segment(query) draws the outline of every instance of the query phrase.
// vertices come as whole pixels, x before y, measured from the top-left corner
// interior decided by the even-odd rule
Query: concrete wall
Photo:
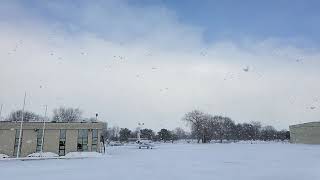
[[[44,152],[52,152],[56,154],[59,154],[59,142],[60,134],[60,130],[54,130],[48,129],[50,130],[45,130],[44,140],[43,149]]]
[[[51,123],[46,123],[46,129],[101,129],[105,127],[107,125],[104,123],[99,122],[97,123],[53,123],[49,122]],[[10,128],[19,129],[20,127],[20,123],[8,122],[0,122],[0,129],[12,129]],[[43,125],[43,123],[35,122],[28,122],[23,124],[23,129],[42,129]]]
[[[37,132],[34,130],[23,130],[22,143],[21,147],[21,151],[20,156],[23,157],[35,152],[36,151],[37,139]]]
[[[43,148],[44,152],[51,152],[59,154],[59,148],[60,130],[65,128],[66,132],[66,146],[65,153],[74,152],[78,151],[77,150],[78,129],[88,129],[88,151],[91,151],[92,135],[92,129],[98,129],[98,141],[100,143],[100,137],[102,130],[107,125],[104,123],[47,123],[46,128],[44,135],[44,141]],[[16,128],[17,129],[21,128],[19,123],[5,122],[0,122],[0,154],[5,154],[12,157],[14,152],[14,148]],[[37,140],[37,131],[42,130],[43,123],[24,123],[21,150],[21,157],[24,157],[32,153],[36,152]],[[98,143],[98,149],[100,144]]]
[[[66,133],[66,152],[65,152],[66,154],[70,152],[76,152],[77,150],[77,142],[78,134],[78,130],[67,130]]]
[[[15,134],[16,133],[15,129],[1,130],[0,128],[0,152],[1,154],[5,154],[9,156],[12,156],[14,152]]]
[[[100,138],[102,134],[102,130],[98,130],[98,141],[97,150],[98,152],[100,148],[100,144],[101,138]]]
[[[89,131],[88,134],[88,151],[91,151],[92,141],[92,131]]]
[[[320,122],[310,122],[312,123],[307,123],[295,125],[290,126],[290,141],[291,143],[306,144],[320,144]]]

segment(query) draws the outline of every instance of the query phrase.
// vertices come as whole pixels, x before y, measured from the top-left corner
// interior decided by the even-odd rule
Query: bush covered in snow
[[[38,153],[33,153],[28,155],[27,157],[42,157],[49,158],[58,157],[60,156],[56,154],[51,152],[44,152],[40,153],[42,152],[36,152]]]
[[[0,159],[5,158],[9,158],[9,156],[4,154],[0,154]]]

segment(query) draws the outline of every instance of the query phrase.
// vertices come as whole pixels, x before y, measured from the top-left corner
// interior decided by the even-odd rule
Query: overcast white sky
[[[38,1],[28,4],[17,1],[2,1],[0,7],[0,102],[3,106],[2,116],[7,116],[13,110],[21,109],[25,90],[27,94],[26,109],[40,114],[44,114],[44,104],[49,106],[50,116],[53,109],[60,106],[77,107],[83,110],[86,117],[91,117],[98,111],[100,120],[122,127],[135,128],[138,122],[144,122],[146,127],[151,129],[186,127],[181,119],[186,112],[197,109],[216,115],[227,115],[237,122],[261,121],[265,125],[270,124],[280,129],[287,129],[289,124],[311,121],[319,121],[320,113],[320,56],[318,48],[311,46],[305,47],[295,46],[302,38],[283,39],[278,37],[258,38],[247,36],[236,40],[230,39],[207,42],[204,34],[206,27],[179,20],[177,12],[164,4],[134,4],[123,1],[102,1],[71,3],[52,1],[42,3]],[[244,71],[248,66],[249,72]]]

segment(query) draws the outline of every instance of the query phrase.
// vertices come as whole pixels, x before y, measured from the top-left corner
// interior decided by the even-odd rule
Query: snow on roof
[[[317,121],[313,122],[309,122],[293,125],[289,126],[290,128],[305,127],[320,127],[320,121]]]

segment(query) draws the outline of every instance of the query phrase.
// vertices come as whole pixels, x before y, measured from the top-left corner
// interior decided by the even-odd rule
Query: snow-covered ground
[[[221,180],[287,180],[299,180],[304,179],[313,180],[320,179],[320,146],[314,145],[301,145],[276,143],[262,144],[232,144],[158,144],[155,149],[138,149],[133,146],[126,146],[108,147],[108,154],[98,158],[72,159],[39,160],[31,161],[0,161],[0,175],[1,179],[14,179],[32,180],[37,179],[54,180],[69,179],[86,180],[90,179],[149,180],[177,179],[186,180],[210,180],[214,179]]]

